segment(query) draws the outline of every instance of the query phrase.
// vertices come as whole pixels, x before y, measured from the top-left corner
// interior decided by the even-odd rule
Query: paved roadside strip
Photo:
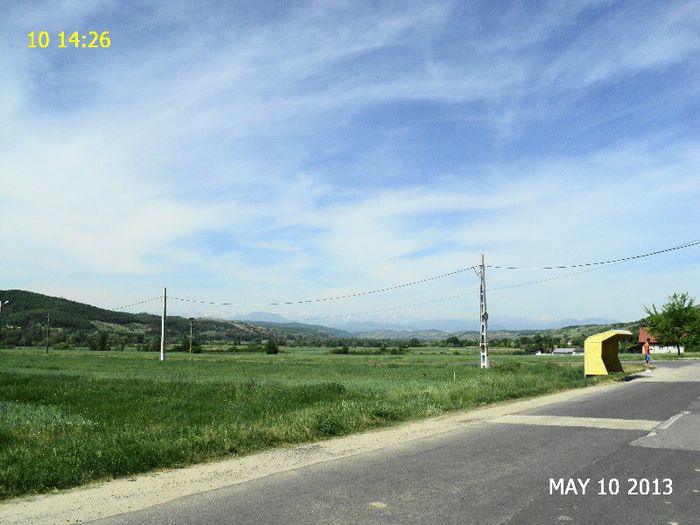
[[[495,423],[548,426],[581,427],[617,430],[637,430],[650,431],[662,423],[661,421],[628,419],[604,418],[561,416],[539,415],[505,415],[490,422]]]
[[[18,499],[0,504],[0,522],[6,525],[35,523],[75,523],[89,521],[146,508],[182,497],[242,483],[270,475],[368,452],[461,429],[466,425],[489,421],[517,412],[625,387],[628,383],[606,383],[586,388],[570,390],[528,399],[502,403],[474,410],[459,412],[364,433],[227,460],[146,474],[93,484],[56,493]]]

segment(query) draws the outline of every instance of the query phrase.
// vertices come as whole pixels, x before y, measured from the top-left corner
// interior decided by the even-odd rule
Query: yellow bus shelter
[[[584,343],[585,363],[585,375],[607,375],[612,372],[622,372],[623,369],[618,357],[619,345],[619,341],[633,334],[625,330],[610,330],[593,335],[587,338]]]

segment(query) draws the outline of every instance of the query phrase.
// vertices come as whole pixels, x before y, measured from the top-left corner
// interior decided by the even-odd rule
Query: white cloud
[[[323,296],[403,282],[473,264],[483,250],[493,262],[532,264],[577,262],[666,246],[691,237],[698,221],[697,143],[659,128],[640,138],[595,141],[587,152],[551,153],[530,150],[514,163],[518,139],[541,122],[555,122],[600,85],[692,61],[699,46],[697,7],[655,6],[653,29],[645,29],[644,14],[606,2],[555,3],[536,13],[505,7],[501,23],[484,33],[478,7],[455,34],[453,5],[369,9],[355,4],[309,5],[257,24],[230,24],[236,30],[216,35],[205,30],[226,25],[216,12],[193,12],[183,3],[147,7],[158,17],[137,19],[134,11],[123,13],[138,29],[133,46],[117,37],[131,33],[115,25],[112,48],[86,56],[33,53],[15,46],[13,56],[0,59],[0,117],[5,122],[0,132],[0,242],[13,248],[4,259],[10,284],[66,294],[80,288],[86,300],[115,296],[113,303],[129,303],[136,288],[113,286],[111,278],[129,278],[158,290],[166,279],[188,295],[256,302]],[[480,135],[498,135],[493,159],[476,162],[456,154],[450,166],[408,181],[401,176],[415,167],[400,155],[416,141],[422,124],[397,124],[386,143],[358,153],[354,133],[363,133],[361,123],[408,101],[439,106],[427,127],[463,121],[476,122]],[[116,4],[63,2],[41,16],[17,7],[1,31],[23,35],[27,27],[77,26],[117,9]],[[310,314],[371,309],[452,294],[469,280],[450,280],[363,301],[308,306]],[[629,316],[638,306],[619,302],[603,309],[594,298],[580,298],[559,313],[569,316]],[[501,294],[509,314],[553,315],[550,299],[511,292]],[[376,179],[370,188],[342,179],[324,159],[349,157],[344,171],[359,180]],[[232,239],[231,246],[203,252],[197,241],[212,232]],[[599,293],[611,284],[610,278],[586,275],[585,284]],[[454,313],[454,302],[419,310],[428,317]],[[602,8],[610,12],[585,29],[582,21]],[[564,295],[573,288],[564,280],[550,288]],[[608,113],[592,117],[604,127]],[[88,278],[111,292],[95,291]],[[502,161],[497,149],[512,150]],[[693,269],[674,280],[681,285]],[[508,280],[494,273],[496,284]]]

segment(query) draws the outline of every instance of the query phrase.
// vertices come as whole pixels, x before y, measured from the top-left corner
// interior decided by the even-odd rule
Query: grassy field
[[[583,378],[581,357],[514,356],[494,348],[491,369],[482,371],[477,366],[478,354],[473,350],[422,349],[403,355],[335,355],[327,349],[293,348],[276,355],[238,353],[170,354],[167,363],[159,362],[155,353],[117,352],[91,352],[83,350],[51,351],[47,356],[42,349],[13,349],[0,351],[0,499],[78,485],[94,480],[125,476],[164,467],[175,467],[232,455],[241,455],[270,448],[356,432],[408,420],[509,399],[591,384],[595,380]]]

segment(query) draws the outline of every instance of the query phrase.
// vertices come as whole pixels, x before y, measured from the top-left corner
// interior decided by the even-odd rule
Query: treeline
[[[242,331],[234,324],[227,328],[221,326],[221,322],[196,320],[192,345],[197,348],[209,343],[243,346],[251,344],[263,345],[270,339],[282,346],[291,347],[346,347],[387,349],[392,348],[404,349],[426,347],[464,348],[480,346],[477,339],[452,336],[440,341],[422,341],[416,338],[406,339],[390,339],[343,337],[332,337],[321,334],[290,334],[268,328],[255,327],[256,329]],[[56,348],[86,347],[96,350],[122,350],[127,347],[134,347],[139,351],[160,351],[160,323],[130,323],[126,326],[102,325],[90,322],[83,324],[69,318],[67,323],[58,316],[51,315],[48,344]],[[2,327],[2,346],[41,346],[46,344],[46,314],[42,317],[34,318],[26,316],[9,317]],[[549,351],[557,347],[569,346],[582,347],[585,338],[581,336],[570,339],[541,334],[527,336],[489,339],[489,347],[520,349],[526,352]],[[169,349],[184,347],[189,351],[189,320],[182,318],[168,318],[168,335]],[[19,317],[24,324],[16,323]]]
[[[547,352],[559,347],[575,347],[582,348],[585,338],[584,336],[577,336],[570,338],[552,335],[546,333],[525,336],[502,338],[494,338],[488,340],[489,346],[496,347],[518,349],[528,352],[542,351]],[[478,347],[480,343],[478,339],[466,338],[460,339],[454,335],[437,344],[438,346],[459,347]]]

